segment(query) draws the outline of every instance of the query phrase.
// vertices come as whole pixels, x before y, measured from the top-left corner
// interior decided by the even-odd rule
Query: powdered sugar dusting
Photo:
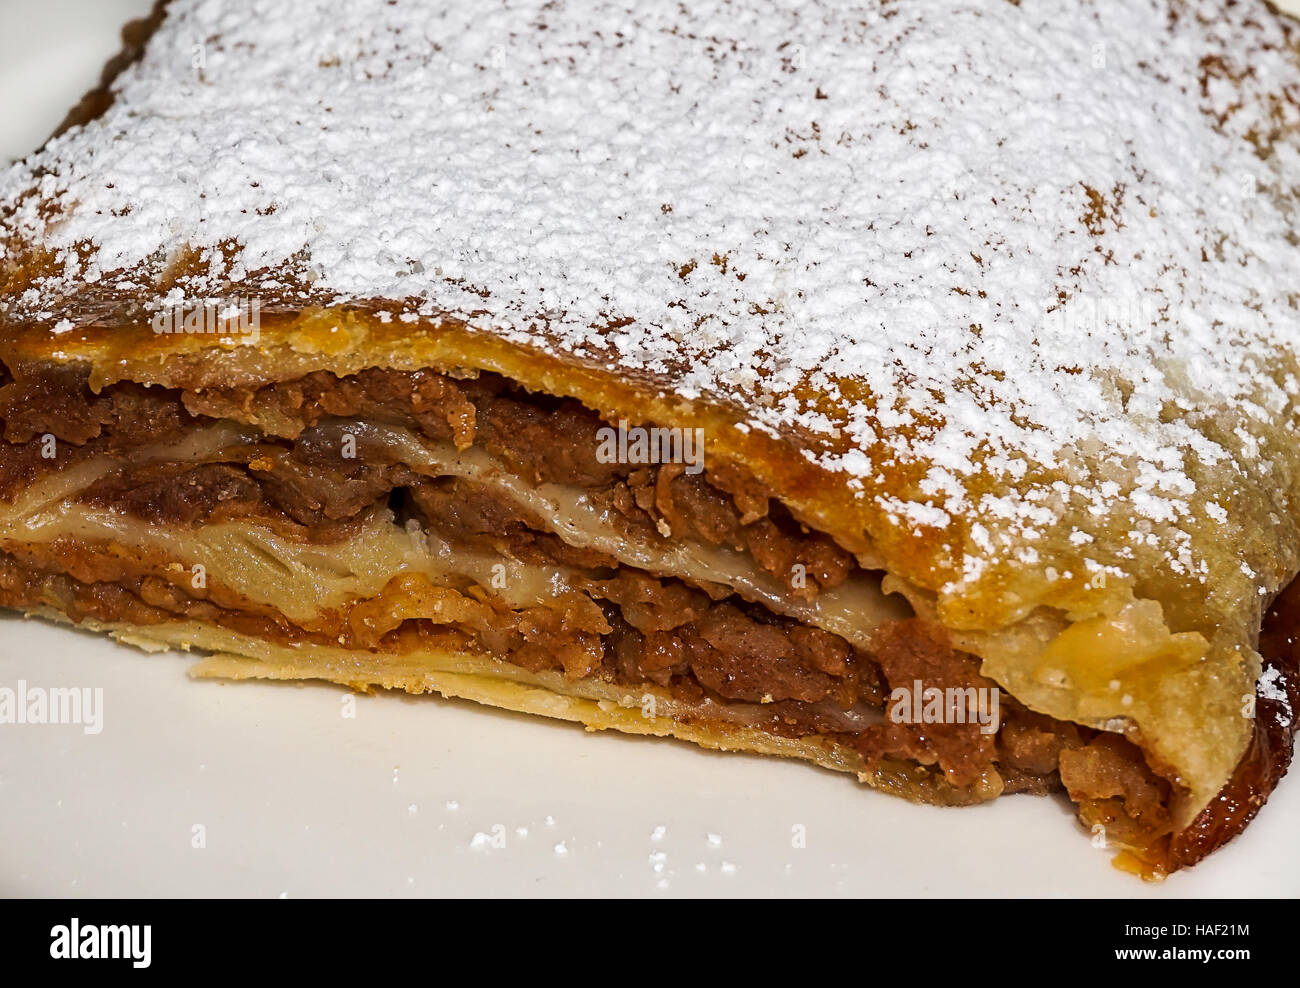
[[[1205,578],[1187,528],[1226,510],[1197,504],[1206,471],[1237,471],[1241,483],[1264,483],[1268,467],[1229,455],[1243,445],[1267,461],[1269,428],[1288,417],[1297,387],[1269,358],[1294,348],[1296,270],[1294,178],[1300,78],[1283,24],[1261,4],[1199,0],[930,0],[908,3],[589,2],[180,0],[102,118],[57,140],[0,181],[8,232],[65,247],[65,271],[15,303],[18,312],[55,321],[66,290],[156,263],[178,244],[243,246],[187,286],[201,296],[263,270],[291,269],[318,296],[401,300],[410,315],[456,314],[483,331],[651,375],[684,397],[737,398],[757,430],[805,435],[807,452],[904,526],[947,528],[959,513],[978,517],[957,570],[976,580],[994,557],[1033,554],[1025,535],[1059,525],[1077,548],[1120,510],[1135,548],[1152,543],[1188,580]],[[912,488],[878,493],[879,480],[913,464]]]
[[[1281,703],[1284,712],[1279,718],[1279,724],[1283,727],[1289,727],[1294,716],[1286,686],[1286,676],[1278,666],[1270,666],[1264,670],[1257,684],[1257,695],[1262,698]]]

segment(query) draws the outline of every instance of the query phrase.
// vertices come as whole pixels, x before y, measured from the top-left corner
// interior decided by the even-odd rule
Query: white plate
[[[436,699],[386,695],[357,697],[355,718],[343,717],[345,691],[322,685],[232,684],[187,680],[185,655],[148,655],[72,630],[6,616],[0,620],[0,687],[101,687],[104,700],[102,732],[91,735],[78,726],[0,726],[0,893],[15,895],[303,896],[320,895],[821,895],[1274,896],[1300,893],[1300,783],[1289,777],[1245,835],[1195,869],[1153,886],[1109,868],[1107,852],[1093,848],[1062,800],[1019,797],[960,811],[917,806],[873,793],[844,776],[776,759],[710,753],[672,742],[586,734],[579,728]],[[0,0],[0,156],[22,155],[36,145],[97,76],[122,21],[149,8],[149,0]]]

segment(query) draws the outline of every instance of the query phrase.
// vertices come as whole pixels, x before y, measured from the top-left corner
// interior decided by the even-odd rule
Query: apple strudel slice
[[[1191,865],[1244,828],[1287,768],[1294,729],[1300,456],[1296,430],[1300,184],[1300,32],[1263,2],[897,3],[861,11],[817,2],[778,12],[754,3],[538,3],[173,0],[127,31],[127,48],[47,146],[0,177],[0,605],[103,630],[137,646],[201,649],[198,675],[302,679],[443,694],[608,729],[803,758],[911,799],[961,806],[1016,792],[1066,792],[1084,824],[1147,876]]]

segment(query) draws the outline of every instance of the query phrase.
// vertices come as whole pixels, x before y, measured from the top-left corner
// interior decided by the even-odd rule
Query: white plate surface
[[[0,725],[0,894],[57,896],[570,895],[800,895],[1293,896],[1300,892],[1300,782],[1288,777],[1248,833],[1207,862],[1160,885],[1144,884],[1111,868],[1059,800],[1017,797],[962,811],[916,806],[872,793],[844,776],[774,759],[710,753],[682,744],[620,737],[438,699],[383,695],[356,697],[354,718],[344,717],[346,692],[324,685],[228,684],[187,679],[190,656],[145,654],[75,631],[7,616],[0,619],[0,687],[97,687],[103,689],[103,726],[97,735],[73,725]],[[21,156],[35,147],[93,81],[117,45],[117,26],[148,9],[149,0],[0,0],[0,158]]]

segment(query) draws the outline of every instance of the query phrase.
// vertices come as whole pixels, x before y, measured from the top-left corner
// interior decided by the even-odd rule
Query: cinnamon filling
[[[765,731],[854,749],[870,770],[885,757],[925,765],[956,791],[996,778],[1003,792],[1067,790],[1088,823],[1103,822],[1114,839],[1163,855],[1170,834],[1169,787],[1129,740],[1038,715],[1003,694],[997,731],[982,731],[978,723],[896,723],[884,714],[891,690],[920,682],[943,689],[994,689],[973,657],[951,648],[941,627],[913,619],[876,621],[868,642],[813,625],[716,579],[646,571],[601,548],[568,542],[536,510],[474,476],[448,476],[410,459],[395,434],[486,453],[526,484],[575,488],[628,545],[680,539],[741,557],[784,589],[793,612],[875,576],[833,540],[800,524],[755,478],[714,466],[695,476],[675,464],[640,466],[602,462],[596,455],[601,418],[575,402],[530,394],[491,374],[463,380],[435,373],[372,370],[341,380],[324,373],[256,389],[184,392],[121,383],[94,395],[81,374],[69,369],[21,368],[0,378],[0,415],[6,447],[0,463],[0,500],[11,502],[44,477],[99,458],[114,457],[116,465],[74,496],[75,505],[179,529],[246,521],[306,545],[328,546],[355,535],[380,511],[455,550],[564,576],[564,592],[526,607],[505,599],[480,580],[398,573],[378,593],[295,621],[272,604],[243,597],[235,586],[194,586],[185,570],[145,552],[63,537],[39,544],[7,542],[0,557],[0,605],[29,608],[53,601],[73,618],[147,625],[191,618],[284,644],[308,642],[394,653],[422,647],[479,651],[524,669],[662,690],[702,711],[722,709]],[[151,460],[140,451],[180,443],[219,422],[237,423],[229,441],[184,460]]]

